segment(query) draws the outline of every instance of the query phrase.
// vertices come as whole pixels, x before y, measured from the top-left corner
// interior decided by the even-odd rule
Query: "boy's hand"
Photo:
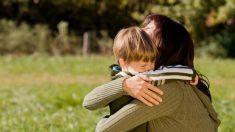
[[[137,75],[132,77],[131,77],[125,80],[124,83],[124,88],[123,86],[124,91],[128,93],[131,96],[139,100],[145,104],[149,106],[153,106],[153,104],[158,105],[163,100],[157,95],[163,95],[163,92],[158,88],[154,86],[147,82],[151,82],[152,80],[145,75]]]
[[[196,85],[198,84],[199,79],[198,75],[196,75],[195,80],[190,81],[190,84],[195,86]]]

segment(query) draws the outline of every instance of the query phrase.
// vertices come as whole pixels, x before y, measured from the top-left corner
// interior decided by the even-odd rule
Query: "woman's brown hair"
[[[146,17],[145,21],[144,19],[143,27],[147,26],[150,22],[154,22],[156,28],[154,29],[152,37],[153,41],[159,43],[156,43],[158,52],[158,56],[156,59],[155,69],[157,69],[161,66],[175,65],[179,65],[178,64],[194,68],[194,62],[193,64],[194,56],[194,47],[193,42],[188,32],[185,28],[185,27],[166,16],[157,14],[153,14]],[[211,97],[209,89],[209,80],[205,79],[203,75],[198,73],[199,77],[199,81],[197,87],[211,99]]]

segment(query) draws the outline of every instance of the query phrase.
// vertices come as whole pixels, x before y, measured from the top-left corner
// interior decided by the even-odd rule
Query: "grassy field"
[[[107,109],[105,109],[94,111],[88,111],[81,106],[84,95],[93,88],[109,80],[109,71],[107,67],[115,61],[109,57],[96,56],[84,57],[73,57],[69,56],[65,57],[38,57],[34,56],[26,57],[9,56],[0,58],[0,131],[6,132],[17,131],[23,132],[25,131],[29,132],[37,131],[42,132],[53,131],[63,131],[90,132],[94,131],[95,125],[101,116],[106,114]],[[211,82],[211,89],[213,96],[213,101],[222,123],[219,130],[222,132],[230,132],[235,131],[235,68],[234,70],[235,60],[225,59],[210,59],[203,58],[195,60],[196,68],[208,76]]]

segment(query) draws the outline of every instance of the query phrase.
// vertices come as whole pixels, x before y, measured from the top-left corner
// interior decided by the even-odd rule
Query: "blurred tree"
[[[18,25],[23,22],[26,22],[31,25],[40,24],[47,24],[48,26],[53,32],[55,37],[58,31],[57,24],[63,21],[68,22],[69,33],[72,32],[80,36],[82,36],[84,32],[91,31],[96,31],[96,36],[103,37],[101,32],[106,31],[110,37],[114,37],[119,29],[133,25],[139,25],[144,19],[146,15],[153,13],[158,13],[166,15],[185,25],[188,30],[191,34],[195,42],[195,47],[203,49],[212,49],[210,50],[204,50],[215,56],[224,56],[235,57],[235,47],[233,44],[235,40],[234,31],[235,33],[235,0],[52,0],[0,0],[0,18],[5,18],[15,20]]]

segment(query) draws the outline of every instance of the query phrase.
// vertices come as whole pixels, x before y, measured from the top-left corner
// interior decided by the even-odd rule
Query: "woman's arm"
[[[142,75],[138,75],[128,78],[124,77],[117,79],[105,84],[97,87],[87,94],[84,99],[83,104],[84,107],[90,110],[94,110],[99,108],[104,107],[109,104],[109,103],[122,96],[123,95],[129,95],[139,100],[145,104],[149,106],[154,106],[151,104],[155,104],[157,105],[163,100],[157,95],[162,95],[163,93],[161,90],[147,82],[152,80],[147,77],[148,76]]]
[[[180,105],[183,98],[183,93],[181,88],[179,87],[178,82],[174,82],[160,86],[161,90],[163,90],[164,94],[163,99],[164,100],[160,105],[156,105],[152,107],[149,107],[137,100],[132,101],[132,102],[125,106],[117,112],[107,118],[105,118],[101,119],[97,125],[96,130],[98,132],[117,132],[115,131],[121,132],[129,130],[139,125],[154,119],[172,114]]]
[[[89,93],[86,95],[83,101],[83,106],[88,109],[90,110],[94,110],[105,106],[107,105],[114,100],[126,94],[123,90],[122,86],[123,84],[123,80],[127,78],[123,77],[118,79],[117,79],[103,85],[99,86],[94,89]]]

